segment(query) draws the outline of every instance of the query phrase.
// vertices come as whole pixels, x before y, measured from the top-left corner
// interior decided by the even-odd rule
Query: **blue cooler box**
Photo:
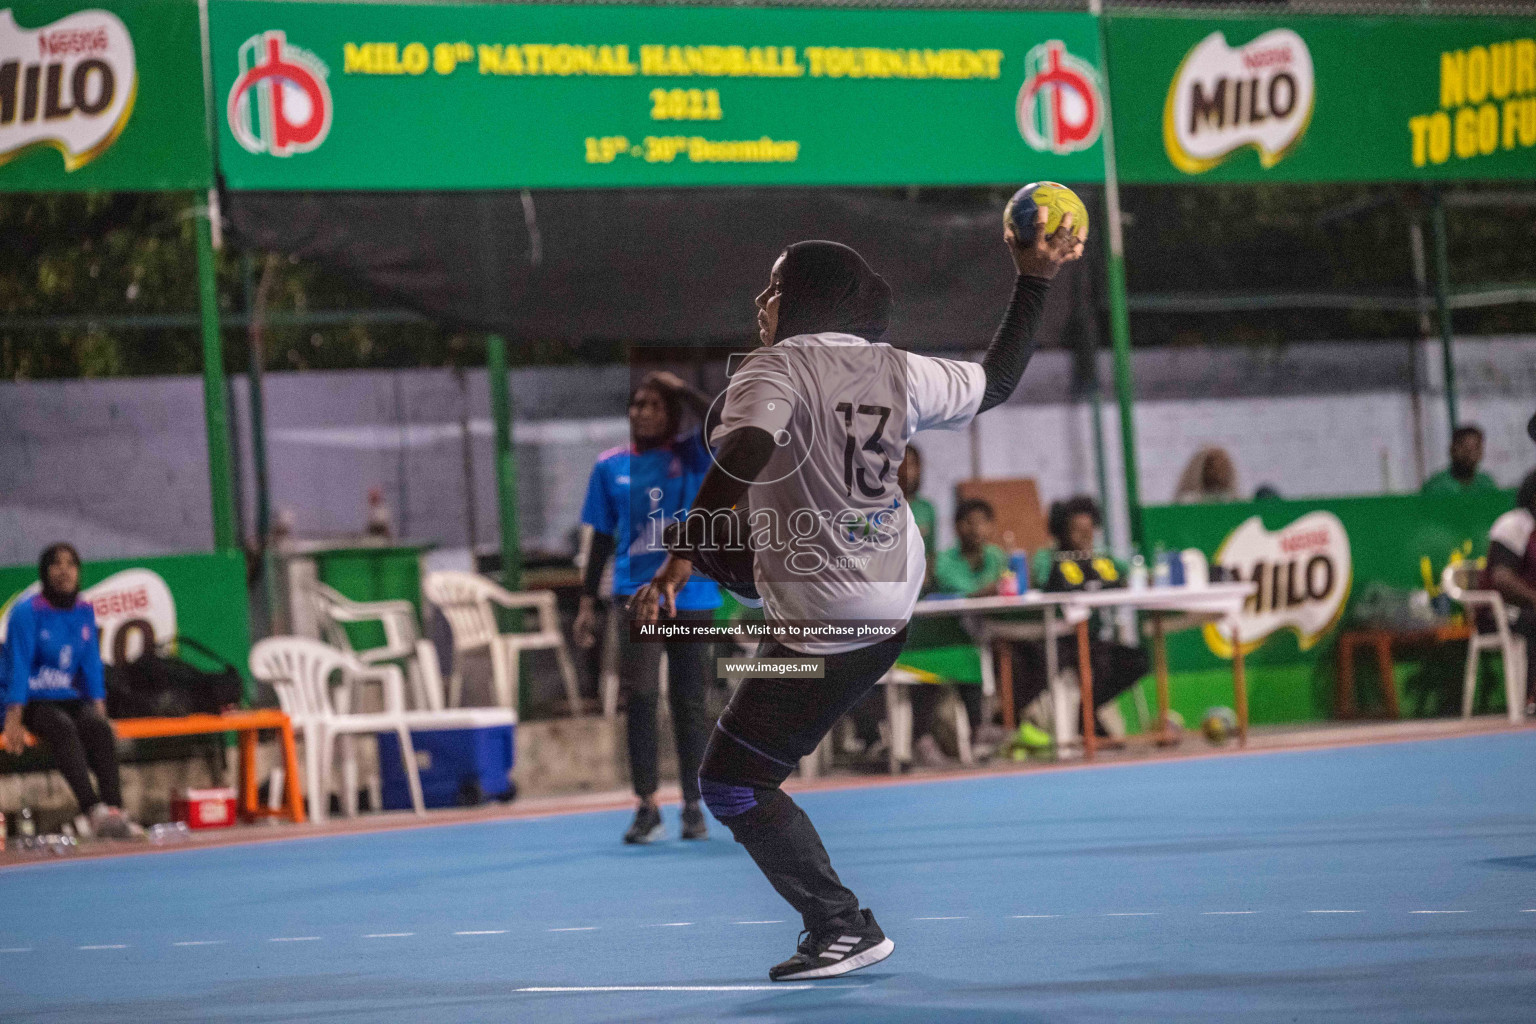
[[[426,807],[452,807],[494,798],[506,798],[516,790],[509,775],[514,764],[514,722],[509,711],[490,708],[470,708],[453,711],[451,721],[462,726],[428,730],[412,730],[411,734]],[[407,779],[402,762],[399,739],[395,733],[378,734],[378,750],[384,810],[408,809],[412,807]]]

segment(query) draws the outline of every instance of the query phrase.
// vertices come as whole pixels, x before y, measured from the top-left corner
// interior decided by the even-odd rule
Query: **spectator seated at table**
[[[958,503],[954,519],[958,545],[935,557],[931,574],[934,593],[963,597],[986,597],[998,594],[1003,575],[1009,568],[1007,551],[992,541],[996,534],[996,514],[990,502],[973,497]],[[920,762],[933,759],[930,754],[938,748],[932,732],[942,691],[937,687],[921,687],[913,692],[914,753]],[[973,741],[973,753],[979,759],[984,759],[1000,736],[994,736],[991,724],[982,721],[982,694],[979,685],[963,685],[955,687],[966,708]]]
[[[1511,610],[1510,628],[1526,639],[1527,661],[1527,714],[1536,714],[1532,699],[1532,681],[1536,679],[1536,470],[1524,478],[1518,490],[1514,509],[1500,516],[1491,527],[1484,585],[1499,592]],[[1490,622],[1478,624],[1480,629],[1492,629]]]
[[[1039,588],[1050,592],[1089,591],[1125,586],[1125,567],[1097,546],[1097,534],[1102,521],[1098,506],[1090,496],[1077,496],[1051,505],[1047,525],[1055,546],[1036,553],[1033,574]],[[1104,635],[1103,613],[1096,613],[1090,624],[1090,663],[1098,734],[1123,734],[1123,723],[1113,702],[1149,671],[1149,658],[1143,649],[1100,638]],[[1015,645],[1014,702],[1019,715],[1047,689],[1045,649],[1043,643],[1021,642]],[[1058,640],[1058,666],[1075,669],[1079,660],[1076,634]]]
[[[0,657],[0,675],[5,703],[4,744],[11,753],[22,753],[28,731],[43,743],[70,787],[80,807],[82,829],[105,838],[130,838],[141,830],[124,815],[114,733],[105,711],[105,681],[93,606],[79,598],[80,558],[71,544],[54,544],[43,551],[39,561],[40,593],[17,600],[11,612]]]
[[[1450,449],[1450,466],[1425,480],[1420,493],[1428,495],[1451,495],[1479,491],[1497,490],[1498,486],[1495,480],[1479,468],[1484,454],[1484,434],[1481,428],[1472,424],[1463,424],[1453,431]]]
[[[908,505],[924,545],[926,563],[924,589],[928,589],[932,583],[935,555],[936,535],[936,512],[931,502],[920,494],[923,468],[922,455],[916,445],[908,444],[903,461],[898,468],[897,482]]]
[[[955,529],[960,544],[936,556],[934,570],[934,591],[939,594],[963,597],[984,597],[998,595],[1000,582],[1008,567],[1008,553],[993,541],[996,531],[996,518],[994,508],[984,499],[974,498],[961,501],[955,511]]]

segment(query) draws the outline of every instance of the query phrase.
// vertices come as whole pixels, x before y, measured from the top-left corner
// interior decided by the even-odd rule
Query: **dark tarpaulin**
[[[500,332],[513,341],[608,341],[677,344],[748,340],[755,332],[754,296],[764,287],[773,259],[791,242],[811,238],[833,239],[856,248],[893,287],[896,313],[885,340],[903,348],[981,350],[988,344],[1011,290],[1013,267],[1003,245],[1000,207],[908,201],[869,189],[727,189],[486,192],[230,192],[224,206],[239,243],[308,259],[451,327]],[[1038,339],[1043,346],[1079,344],[1092,335],[1092,259],[1066,268],[1051,293]]]

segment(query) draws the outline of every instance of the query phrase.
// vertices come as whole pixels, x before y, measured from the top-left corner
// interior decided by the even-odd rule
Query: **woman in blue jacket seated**
[[[4,739],[10,752],[21,753],[27,730],[44,743],[67,781],[95,836],[127,839],[135,829],[123,812],[114,732],[106,716],[104,675],[93,608],[79,597],[80,557],[72,545],[61,543],[46,548],[38,561],[42,593],[19,601],[11,611],[0,669],[5,685]]]

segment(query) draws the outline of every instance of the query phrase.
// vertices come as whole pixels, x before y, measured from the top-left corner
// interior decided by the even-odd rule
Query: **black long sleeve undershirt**
[[[992,341],[981,363],[986,381],[984,395],[977,413],[984,412],[1006,401],[1014,392],[1035,349],[1034,333],[1039,323],[1051,282],[1045,278],[1017,276],[1011,299]]]
[[[598,597],[602,577],[609,559],[616,549],[616,538],[612,535],[594,531],[583,576],[583,595],[595,598]]]

